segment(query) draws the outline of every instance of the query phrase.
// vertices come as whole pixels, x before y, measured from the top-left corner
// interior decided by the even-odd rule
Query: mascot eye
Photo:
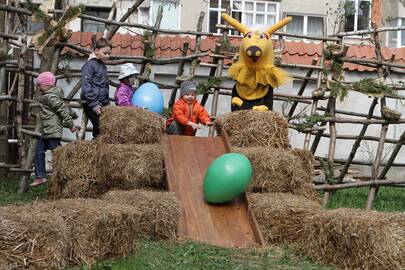
[[[245,36],[245,37],[250,38],[252,38],[253,34],[250,32],[248,32]]]
[[[265,33],[261,33],[260,35],[260,39],[268,39],[268,37]]]

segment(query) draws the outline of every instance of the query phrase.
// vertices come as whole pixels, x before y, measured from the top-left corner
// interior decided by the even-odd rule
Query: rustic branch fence
[[[379,186],[404,186],[405,180],[395,180],[385,179],[388,171],[394,167],[405,167],[405,163],[394,162],[405,140],[405,132],[398,138],[391,139],[387,138],[388,127],[405,123],[405,119],[393,111],[394,115],[385,113],[387,100],[392,99],[405,100],[405,95],[386,93],[373,97],[368,113],[362,113],[338,109],[339,97],[331,89],[330,84],[340,85],[344,89],[350,88],[353,84],[344,81],[343,69],[332,70],[327,74],[325,69],[336,64],[352,63],[375,68],[381,83],[396,91],[405,89],[403,85],[384,82],[390,72],[404,73],[405,65],[382,60],[380,32],[403,30],[405,27],[376,27],[368,31],[341,33],[331,36],[315,37],[278,32],[274,33],[279,39],[279,44],[283,44],[283,37],[304,38],[308,40],[316,40],[322,42],[322,57],[306,65],[277,62],[281,67],[307,69],[306,75],[292,74],[294,79],[302,82],[297,94],[274,93],[274,100],[292,103],[285,116],[291,120],[290,128],[305,133],[304,148],[315,154],[322,137],[329,140],[329,150],[326,158],[316,157],[320,162],[329,164],[325,168],[332,168],[332,177],[314,188],[324,191],[324,204],[328,202],[333,190],[369,186],[370,190],[366,208],[371,208]],[[40,124],[37,112],[38,107],[32,87],[33,78],[46,69],[56,71],[58,80],[80,76],[80,70],[74,70],[68,74],[58,74],[57,64],[64,47],[86,56],[90,54],[91,50],[76,44],[69,43],[69,35],[44,49],[39,70],[35,71],[29,58],[37,51],[32,45],[28,44],[26,30],[22,26],[21,33],[16,34],[16,28],[9,27],[24,20],[32,15],[31,11],[20,6],[0,5],[0,11],[5,12],[7,21],[4,32],[0,32],[0,38],[3,42],[4,51],[14,48],[12,59],[0,59],[0,148],[2,153],[0,167],[7,171],[21,173],[20,192],[26,191],[28,175],[32,172],[32,165]],[[202,99],[202,105],[206,104],[208,97],[212,94],[211,116],[216,118],[218,109],[218,101],[221,95],[231,95],[231,88],[221,83],[230,61],[236,54],[223,44],[230,44],[228,34],[231,28],[225,25],[216,25],[224,33],[217,38],[217,43],[213,52],[201,52],[202,39],[214,34],[201,31],[205,13],[201,13],[195,31],[178,31],[161,29],[162,8],[159,9],[155,26],[150,26],[125,22],[145,0],[138,0],[119,21],[81,14],[80,18],[105,23],[108,29],[103,36],[111,40],[120,27],[142,29],[148,33],[144,41],[144,56],[131,56],[119,55],[108,61],[107,65],[119,65],[127,62],[142,64],[140,82],[151,81],[156,83],[163,89],[172,90],[168,107],[173,105],[177,91],[182,81],[194,77],[198,66],[210,68],[208,78],[218,83],[210,84]],[[190,43],[184,43],[179,56],[170,58],[157,58],[152,54],[156,47],[156,41],[159,34],[174,35],[189,35],[195,38],[194,48],[190,49]],[[352,35],[364,35],[370,33],[370,39],[375,48],[376,60],[350,58],[346,57],[347,49],[344,43],[344,37]],[[164,65],[166,64],[178,64],[177,72],[172,84],[161,83],[150,79],[152,65]],[[370,165],[371,175],[370,181],[347,183],[343,181],[351,165]],[[377,151],[372,162],[354,159],[363,140],[378,142]],[[311,126],[301,127],[292,121],[300,114],[296,113],[299,103],[310,107],[310,112],[306,119],[317,116],[323,116]],[[345,159],[338,159],[335,154],[337,143],[347,140],[354,140],[349,156]],[[363,126],[357,136],[339,134],[335,123],[342,123]],[[65,100],[70,107],[81,108],[79,100],[73,98],[80,89],[80,80],[72,87]],[[380,137],[365,135],[370,125],[381,125]],[[84,115],[78,133],[78,139],[83,139],[85,132],[92,129],[86,127],[88,119]],[[394,145],[387,161],[383,161],[383,151],[386,144]],[[311,83],[316,83],[311,96],[302,95]],[[64,11],[56,7],[48,11],[58,18]],[[380,106],[380,115],[374,115],[378,102]],[[209,57],[211,61],[200,62],[201,57]],[[339,174],[335,175],[334,166],[341,168]],[[320,101],[328,102],[326,107],[320,106]],[[209,136],[214,136],[214,130],[210,128]],[[63,137],[64,142],[73,141]],[[117,72],[109,72],[113,77]],[[18,156],[11,157],[18,151]],[[188,63],[189,70],[185,70]]]

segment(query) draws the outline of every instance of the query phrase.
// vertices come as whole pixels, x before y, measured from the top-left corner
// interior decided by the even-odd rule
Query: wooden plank
[[[175,193],[179,200],[182,207],[182,215],[179,227],[180,234],[187,238],[216,245],[230,247],[241,247],[263,245],[261,239],[257,237],[256,224],[251,222],[246,197],[242,196],[229,203],[220,205],[210,205],[205,202],[203,196],[203,179],[206,171],[211,162],[221,155],[229,151],[229,147],[222,137],[208,138],[185,136],[165,136],[162,140],[168,184],[169,190]]]

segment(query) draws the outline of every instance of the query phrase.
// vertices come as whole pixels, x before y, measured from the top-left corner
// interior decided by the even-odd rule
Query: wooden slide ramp
[[[219,246],[230,247],[247,247],[264,245],[264,241],[253,215],[249,211],[247,199],[245,194],[229,203],[220,205],[210,205],[205,202],[203,196],[203,178],[208,167],[213,160],[221,155],[230,151],[225,137],[209,137],[211,138],[187,136],[165,135],[162,140],[168,185],[169,190],[175,193],[179,201],[182,208],[182,214],[179,224],[179,235],[182,237]]]

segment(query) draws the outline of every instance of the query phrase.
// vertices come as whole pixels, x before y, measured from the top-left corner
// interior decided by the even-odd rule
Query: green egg
[[[204,179],[203,187],[204,197],[208,203],[226,203],[243,193],[250,183],[252,175],[252,167],[250,161],[245,155],[237,153],[227,153],[214,160],[207,169]]]

